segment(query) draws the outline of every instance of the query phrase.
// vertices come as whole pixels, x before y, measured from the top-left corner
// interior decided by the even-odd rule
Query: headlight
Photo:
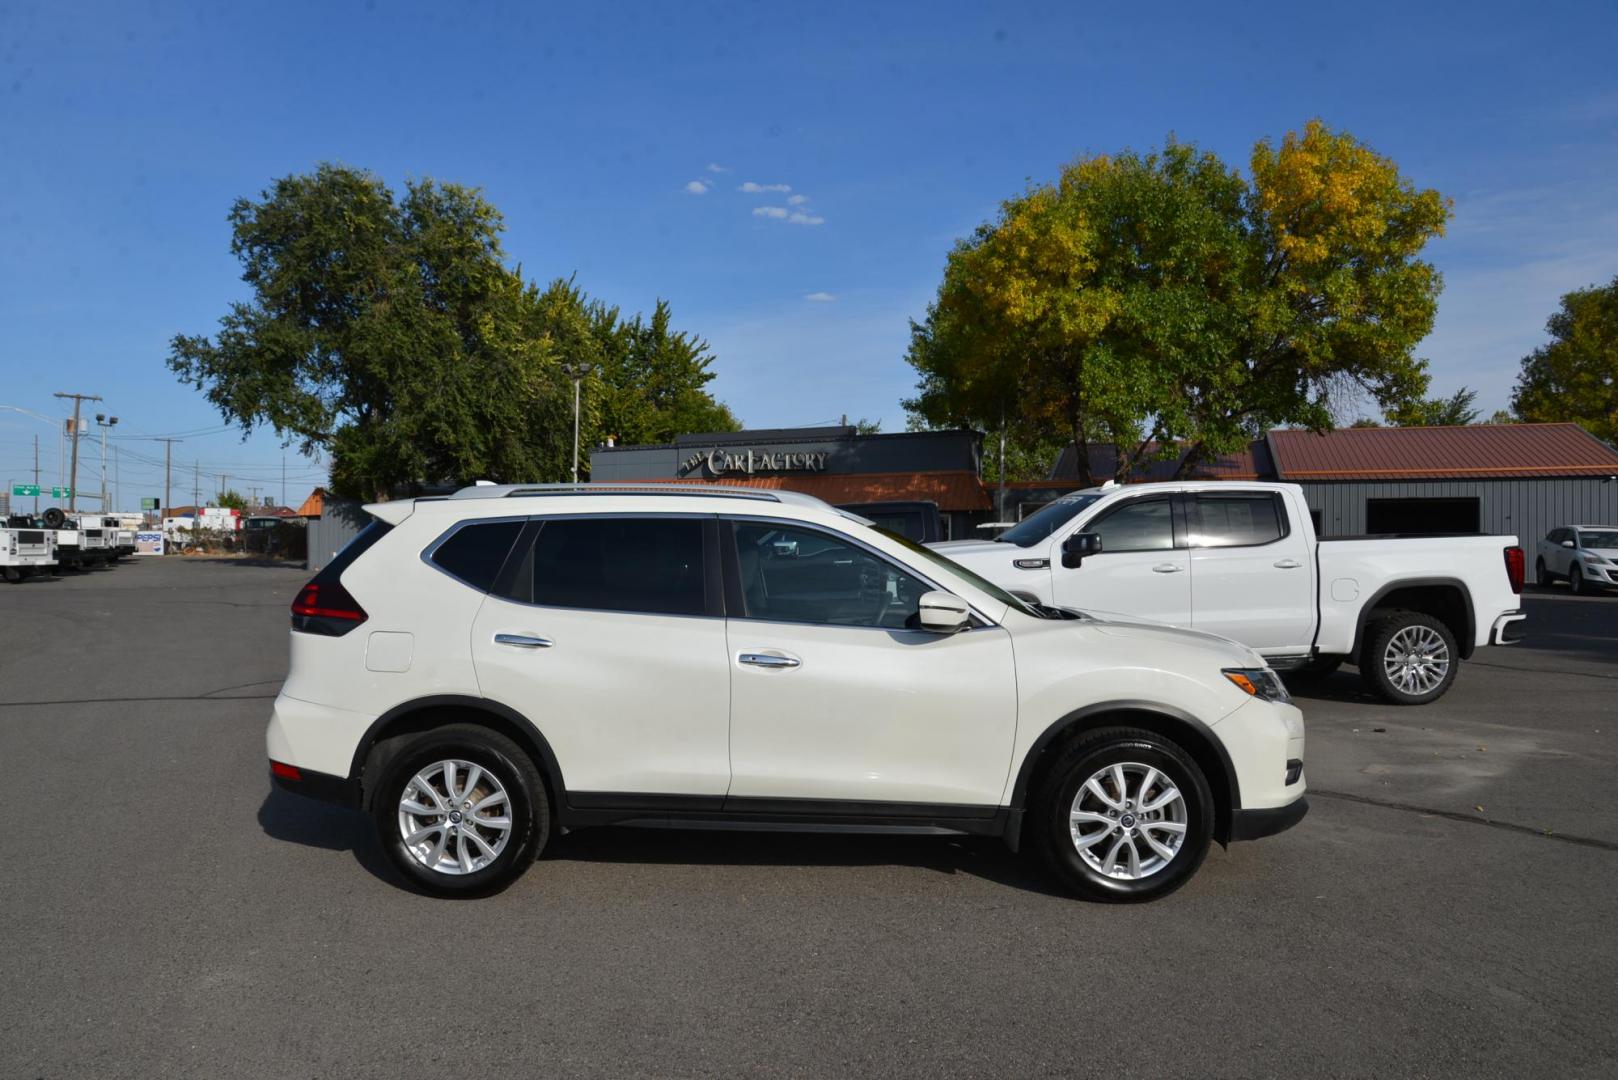
[[[1291,698],[1280,679],[1273,670],[1268,668],[1248,669],[1223,669],[1223,675],[1233,684],[1248,694],[1266,701],[1281,703],[1291,703]]]

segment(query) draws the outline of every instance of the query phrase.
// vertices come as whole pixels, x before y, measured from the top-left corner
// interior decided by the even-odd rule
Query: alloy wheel
[[[1429,626],[1415,625],[1398,630],[1388,641],[1383,658],[1384,670],[1390,683],[1402,693],[1418,696],[1432,692],[1444,683],[1450,668],[1450,649],[1440,634]]]
[[[1069,811],[1069,830],[1075,849],[1089,867],[1104,876],[1127,881],[1138,881],[1160,872],[1174,859],[1183,844],[1187,827],[1187,802],[1174,782],[1157,768],[1133,761],[1109,765],[1092,775],[1079,788]]]
[[[462,759],[447,759],[428,765],[412,777],[401,793],[397,815],[399,835],[405,850],[421,865],[436,872],[451,875],[466,875],[489,867],[505,849],[513,833],[510,799],[502,782],[486,768]]]

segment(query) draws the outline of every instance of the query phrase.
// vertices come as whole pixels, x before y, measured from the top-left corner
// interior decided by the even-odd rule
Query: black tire
[[[372,814],[379,842],[397,869],[418,888],[432,895],[451,898],[485,896],[504,889],[531,865],[550,838],[551,818],[545,783],[530,757],[507,737],[476,725],[454,724],[411,737],[409,743],[388,760],[373,799]],[[465,761],[498,780],[509,800],[511,833],[493,861],[469,873],[453,874],[431,869],[407,848],[400,825],[401,799],[417,773],[445,760]]]
[[[1553,581],[1553,577],[1548,571],[1543,558],[1536,558],[1535,571],[1535,585],[1543,587],[1550,585]]]
[[[46,529],[59,530],[65,525],[66,515],[60,508],[50,507],[45,510],[42,516]]]
[[[1198,869],[1210,844],[1215,807],[1207,780],[1193,760],[1175,743],[1151,732],[1130,728],[1105,728],[1085,733],[1054,752],[1056,757],[1033,792],[1031,827],[1033,843],[1052,872],[1072,892],[1085,899],[1114,903],[1143,902],[1165,896],[1184,884]],[[1185,831],[1180,844],[1166,864],[1142,878],[1131,881],[1109,876],[1087,862],[1076,847],[1069,816],[1082,785],[1106,767],[1128,763],[1157,769],[1179,792],[1184,805]],[[1097,847],[1116,842],[1104,839]]]
[[[1427,705],[1443,696],[1454,683],[1461,659],[1454,634],[1443,622],[1428,614],[1411,611],[1396,611],[1380,617],[1368,627],[1358,665],[1362,680],[1370,690],[1392,705]],[[1407,631],[1418,636],[1429,630],[1441,641],[1446,662],[1441,679],[1430,688],[1413,691],[1398,684],[1385,666],[1386,654],[1395,637]],[[1436,649],[1430,654],[1436,657],[1440,654]]]
[[[1573,595],[1580,596],[1586,595],[1593,591],[1585,580],[1579,567],[1576,563],[1570,567],[1568,578],[1570,590]]]

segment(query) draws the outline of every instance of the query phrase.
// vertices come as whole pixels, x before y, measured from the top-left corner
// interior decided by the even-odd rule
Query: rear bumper
[[[1526,612],[1518,609],[1505,612],[1498,617],[1492,625],[1488,643],[1492,645],[1509,645],[1523,640],[1526,636]]]
[[[1292,827],[1302,820],[1308,809],[1307,799],[1301,796],[1292,802],[1283,806],[1272,808],[1239,810],[1233,811],[1230,832],[1230,841],[1254,840],[1280,833]]]
[[[354,808],[360,806],[359,785],[351,779],[271,762],[271,776],[273,784],[280,789],[328,803]]]

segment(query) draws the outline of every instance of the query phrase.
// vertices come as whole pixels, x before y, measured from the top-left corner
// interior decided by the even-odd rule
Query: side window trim
[[[1194,525],[1198,536],[1201,531],[1201,502],[1205,498],[1212,502],[1227,499],[1259,499],[1267,496],[1276,514],[1279,533],[1275,538],[1254,544],[1190,545],[1197,550],[1220,550],[1264,547],[1279,543],[1287,539],[1293,531],[1289,512],[1280,493],[1249,489],[1245,490],[1213,492],[1200,491],[1189,494],[1192,503],[1190,524]]]
[[[526,523],[489,593],[504,601],[544,610],[580,611],[673,618],[724,618],[718,555],[718,515],[702,513],[617,511],[602,513],[578,512],[477,520],[521,520]],[[525,582],[527,599],[517,596],[518,576],[545,525],[550,522],[605,519],[662,520],[693,520],[703,524],[702,533],[704,576],[704,613],[692,614],[536,603],[532,597],[532,581]]]
[[[780,528],[795,528],[818,533],[859,548],[894,569],[920,581],[932,590],[949,592],[959,597],[959,592],[941,585],[931,576],[897,560],[854,536],[795,518],[741,515],[720,516],[721,548],[724,565],[724,597],[728,618],[752,622],[815,626],[834,626],[839,629],[880,631],[884,633],[907,632],[927,633],[887,627],[833,624],[813,621],[759,618],[747,615],[740,577],[740,566],[734,527],[739,523],[771,525]],[[967,602],[972,617],[968,632],[997,626],[964,596],[959,598]]]

